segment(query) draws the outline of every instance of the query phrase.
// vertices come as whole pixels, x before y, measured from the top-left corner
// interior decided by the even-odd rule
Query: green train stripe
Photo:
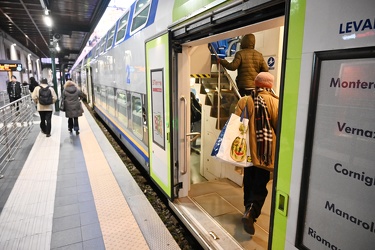
[[[280,140],[278,164],[277,177],[277,183],[276,190],[281,191],[289,195],[290,193],[292,167],[296,126],[298,99],[298,91],[300,83],[301,62],[306,8],[306,0],[297,0],[290,3],[289,18],[287,49],[285,75],[284,81],[285,83],[283,96],[282,113],[282,119]],[[274,225],[272,241],[272,250],[284,250],[286,242],[287,222],[287,216],[282,215],[281,213],[275,212],[274,221]]]

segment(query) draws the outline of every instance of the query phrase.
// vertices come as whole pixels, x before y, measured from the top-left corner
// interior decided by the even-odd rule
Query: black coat
[[[20,99],[21,97],[22,90],[21,85],[21,83],[17,81],[18,82],[13,83],[12,81],[9,81],[7,87],[7,91],[10,99]],[[13,84],[15,84],[15,88],[13,88]]]
[[[29,87],[30,92],[33,92],[35,88],[35,87],[39,86],[38,81],[37,83],[34,79],[34,81],[31,81]]]

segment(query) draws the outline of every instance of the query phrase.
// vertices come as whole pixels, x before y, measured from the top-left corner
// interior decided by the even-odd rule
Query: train
[[[112,26],[96,45],[71,70],[70,75],[86,93],[88,103],[137,160],[160,190],[169,199],[167,203],[205,249],[371,249],[375,242],[375,218],[373,193],[375,170],[374,166],[375,102],[375,2],[371,0],[314,0],[261,0],[257,1],[221,0],[192,0],[186,1],[136,0]],[[243,168],[220,161],[211,155],[212,149],[225,123],[233,112],[239,97],[235,86],[236,71],[226,71],[217,61],[217,56],[231,61],[238,48],[241,37],[251,33],[256,37],[255,49],[262,53],[275,80],[273,90],[279,97],[279,119],[277,133],[277,152],[274,170],[267,186],[268,194],[261,215],[255,223],[256,232],[252,237],[244,231],[241,219],[244,211],[243,198]],[[201,121],[191,122],[191,92],[201,105]]]

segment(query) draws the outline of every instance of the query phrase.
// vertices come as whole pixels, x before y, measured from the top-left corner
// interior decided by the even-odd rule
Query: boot
[[[246,209],[246,210],[242,218],[242,221],[244,229],[247,233],[251,235],[251,236],[255,234],[255,230],[254,225],[255,220],[252,215],[251,211],[252,207],[252,205],[251,204],[250,208]]]

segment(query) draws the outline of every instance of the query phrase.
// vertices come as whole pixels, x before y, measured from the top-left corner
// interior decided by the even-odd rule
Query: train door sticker
[[[267,64],[269,68],[269,70],[274,70],[275,68],[275,57],[272,57],[272,56],[268,58],[267,63]]]
[[[164,86],[163,75],[163,69],[155,69],[151,71],[151,90],[152,108],[153,142],[160,146],[161,148],[165,149],[165,145],[164,122],[164,91],[163,84]]]

